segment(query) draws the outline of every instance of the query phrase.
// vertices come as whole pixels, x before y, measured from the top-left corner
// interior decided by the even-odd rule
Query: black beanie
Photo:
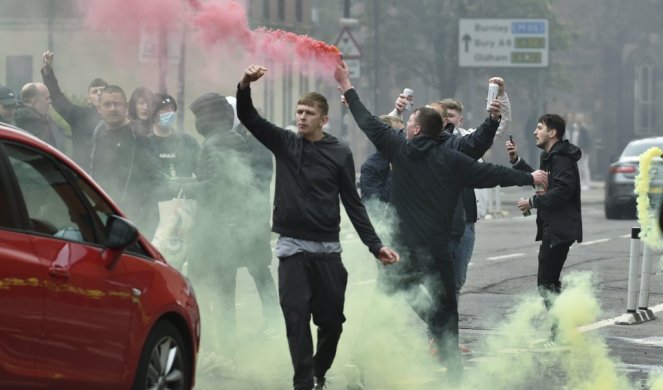
[[[158,113],[162,108],[167,106],[171,106],[176,113],[177,107],[176,100],[171,96],[167,94],[163,93],[156,93],[153,97],[150,106],[150,117],[152,121],[155,121],[158,115]]]
[[[231,105],[224,96],[213,92],[209,92],[202,95],[195,99],[189,106],[196,118],[196,130],[204,136],[213,130],[231,130],[234,119],[234,111]]]
[[[216,93],[210,92],[202,95],[197,98],[191,103],[190,108],[198,120],[224,120],[229,118],[234,119],[234,112],[232,107],[225,97]]]

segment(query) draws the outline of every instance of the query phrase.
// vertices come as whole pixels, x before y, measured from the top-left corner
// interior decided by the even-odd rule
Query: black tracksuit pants
[[[559,294],[561,290],[561,286],[560,275],[568,254],[572,242],[560,243],[552,247],[550,241],[544,237],[540,246],[538,257],[538,263],[537,286],[540,293],[543,297],[547,307],[550,308],[554,296]]]
[[[343,314],[344,298],[347,282],[347,272],[341,260],[340,254],[297,253],[291,256],[280,258],[278,271],[280,303],[284,316],[290,353],[294,371],[293,383],[295,389],[303,389],[310,390],[313,386],[313,377],[323,378],[333,362],[345,319]],[[314,323],[318,328],[317,347],[314,355],[310,323],[311,315]]]
[[[568,254],[572,242],[563,243],[559,243],[552,247],[548,238],[544,236],[539,250],[538,263],[537,286],[540,294],[544,300],[545,305],[548,310],[550,309],[556,296],[561,292],[561,286],[560,275]],[[556,341],[558,334],[558,325],[554,318],[551,328],[552,339]]]

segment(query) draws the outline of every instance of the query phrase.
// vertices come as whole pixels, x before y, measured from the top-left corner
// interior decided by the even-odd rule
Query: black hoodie
[[[521,172],[513,176],[513,170],[501,166],[474,161],[484,153],[477,149],[478,156],[462,146],[462,142],[471,144],[472,139],[457,137],[444,132],[441,137],[417,136],[410,140],[403,139],[390,127],[368,112],[353,88],[343,94],[359,127],[392,165],[392,184],[391,199],[399,218],[399,239],[410,249],[421,247],[427,248],[437,256],[449,256],[448,247],[453,217],[459,195],[463,187],[486,188],[497,186],[533,185],[532,175]],[[492,143],[492,137],[487,138],[487,142]],[[465,154],[452,149],[464,150]]]
[[[43,82],[49,90],[53,107],[58,114],[70,125],[72,133],[72,152],[74,161],[80,166],[89,172],[90,170],[92,146],[92,135],[101,117],[95,105],[89,104],[86,106],[79,106],[72,103],[64,94],[60,88],[53,69],[49,72],[45,72],[43,67],[41,71]]]
[[[297,133],[278,127],[261,117],[253,106],[250,88],[237,89],[237,115],[243,125],[264,145],[274,154],[276,163],[276,173],[272,231],[288,237],[306,240],[339,242],[340,218],[339,196],[351,221],[362,241],[376,257],[382,245],[375,232],[357,192],[355,182],[355,171],[352,153],[347,145],[341,142],[335,137],[326,133],[320,141],[310,142]]]
[[[542,152],[540,159],[540,168],[548,173],[548,189],[543,195],[535,195],[532,199],[533,207],[537,209],[537,230],[536,241],[542,240],[545,234],[552,245],[569,242],[582,242],[581,194],[578,168],[577,163],[581,156],[581,149],[565,140],[554,143],[549,152]],[[516,169],[532,173],[533,168],[520,158],[513,166]]]

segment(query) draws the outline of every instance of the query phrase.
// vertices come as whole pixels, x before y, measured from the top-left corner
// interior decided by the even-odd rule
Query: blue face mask
[[[176,113],[171,111],[171,112],[164,113],[160,114],[159,118],[160,120],[160,127],[165,128],[171,128],[174,126],[176,118]]]

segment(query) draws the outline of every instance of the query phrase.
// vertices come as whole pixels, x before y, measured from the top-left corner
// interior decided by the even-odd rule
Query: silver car
[[[635,178],[639,171],[639,156],[655,145],[663,150],[663,137],[653,137],[630,141],[616,161],[611,164],[606,179],[604,205],[605,215],[607,219],[630,218],[636,218],[636,197],[634,184]],[[658,195],[651,199],[653,206],[660,202],[660,196],[663,191],[663,159],[655,158],[652,164],[650,195]]]

